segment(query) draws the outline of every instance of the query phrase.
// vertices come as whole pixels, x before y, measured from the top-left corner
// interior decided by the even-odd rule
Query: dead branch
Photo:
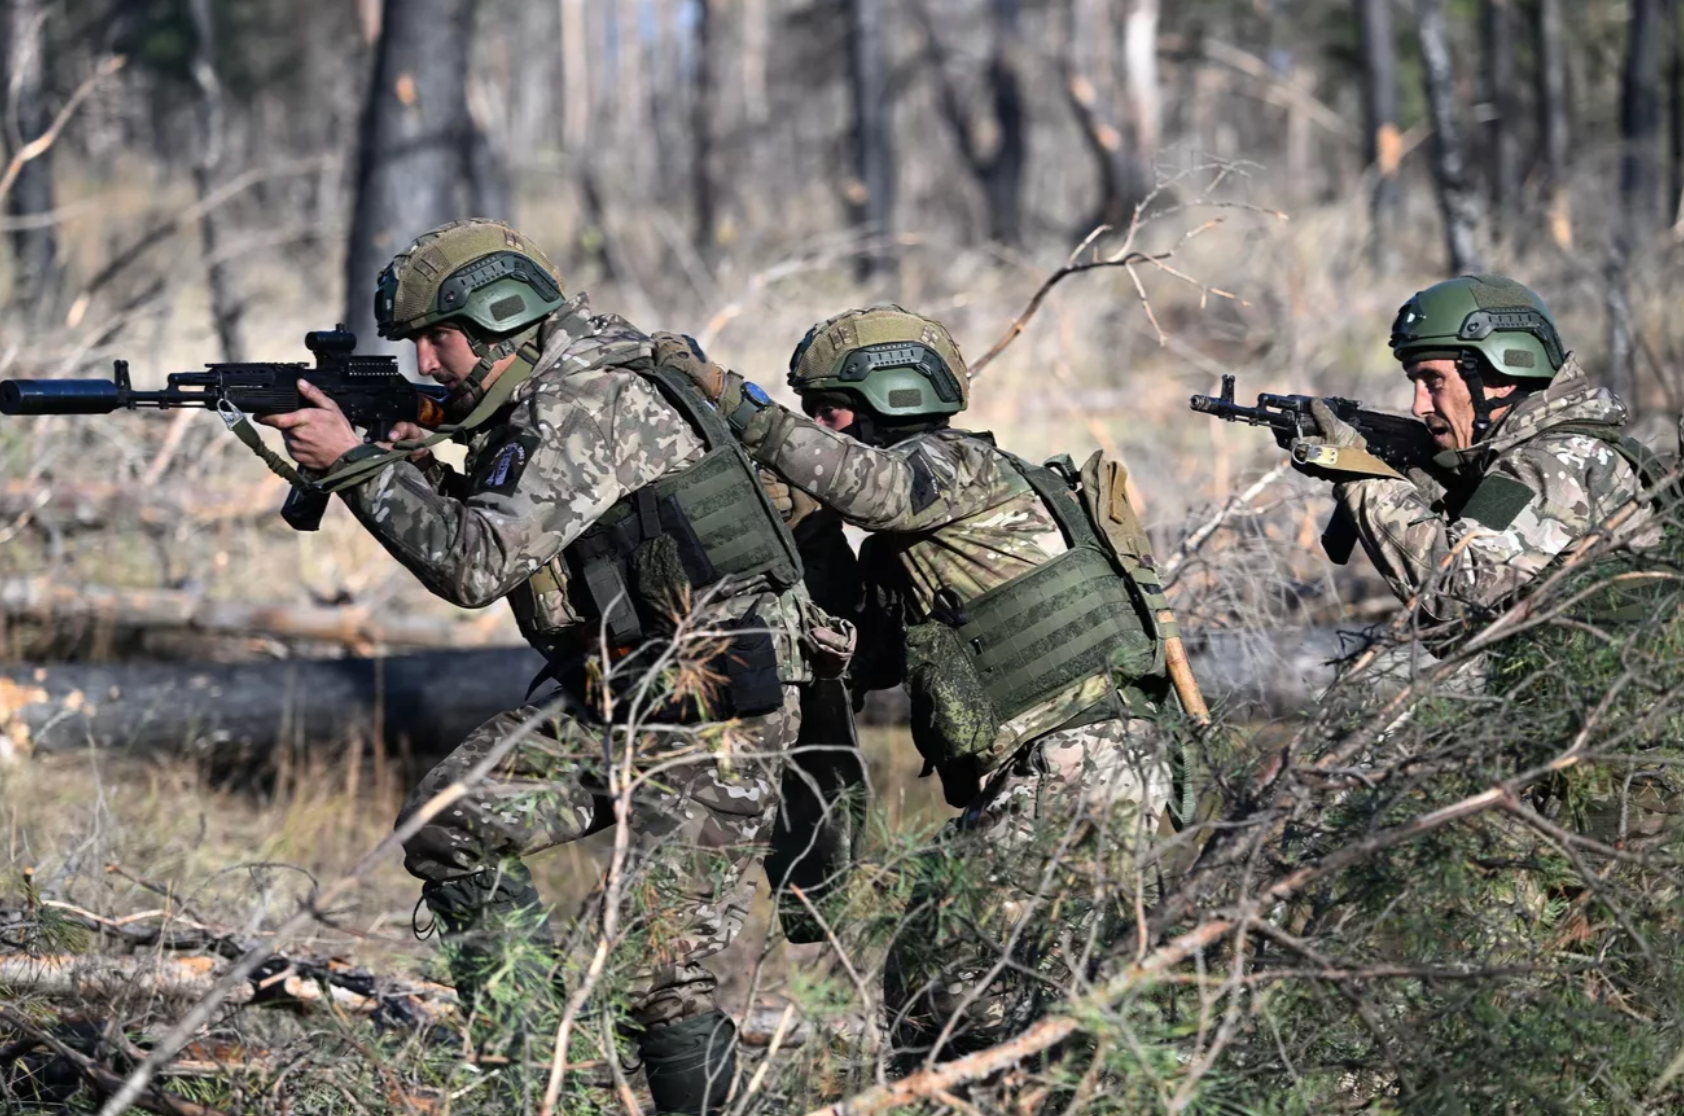
[[[24,516],[62,531],[92,530],[132,522],[148,528],[167,529],[259,520],[272,515],[279,507],[287,486],[272,474],[258,483],[227,491],[208,491],[199,486],[176,483],[154,485],[13,479],[0,483],[0,518],[16,519]]]
[[[1010,1041],[936,1067],[926,1069],[886,1086],[877,1087],[811,1112],[807,1116],[866,1116],[937,1096],[955,1086],[980,1080],[1054,1046],[1084,1029],[1082,1019],[1105,1009],[1129,993],[1244,926],[1258,921],[1268,909],[1295,896],[1313,883],[1379,853],[1420,838],[1443,827],[1501,807],[1513,799],[1515,788],[1512,780],[1393,827],[1380,830],[1276,879],[1269,887],[1160,946],[1116,976],[1095,993],[1076,1002],[1074,1011],[1044,1018]]]
[[[1216,513],[1187,536],[1176,550],[1161,566],[1161,575],[1166,590],[1175,584],[1177,572],[1187,559],[1198,551],[1233,516],[1248,508],[1267,488],[1284,475],[1290,466],[1290,461],[1283,460],[1240,493],[1229,499]]]
[[[103,80],[119,71],[127,60],[121,55],[108,55],[90,76],[84,79],[61,108],[47,129],[40,135],[22,145],[13,155],[0,177],[0,199],[9,193],[26,164],[46,153],[56,142],[64,128],[85,100]]]
[[[317,920],[319,911],[329,908],[443,810],[462,798],[540,726],[559,712],[559,703],[552,702],[543,706],[496,745],[462,779],[444,788],[359,859],[353,867],[283,923],[267,942],[255,946],[221,976],[214,985],[155,1046],[101,1109],[101,1116],[119,1116],[146,1092],[154,1075],[184,1047],[228,997],[273,956],[276,950]]]

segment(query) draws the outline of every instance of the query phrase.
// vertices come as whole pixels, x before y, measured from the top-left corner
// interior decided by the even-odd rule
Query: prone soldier
[[[684,376],[655,365],[650,339],[617,316],[594,313],[583,294],[567,298],[555,267],[525,236],[501,223],[470,219],[427,232],[396,257],[380,277],[375,307],[382,337],[413,340],[421,372],[450,388],[456,437],[467,444],[466,472],[456,473],[410,443],[395,449],[361,443],[328,398],[307,391],[312,407],[266,420],[283,431],[292,456],[340,495],[361,523],[435,594],[467,608],[508,598],[523,634],[546,658],[568,708],[511,751],[478,788],[428,821],[405,845],[405,867],[423,881],[422,898],[443,934],[454,982],[482,1017],[496,1013],[491,981],[556,1000],[557,959],[543,904],[521,857],[613,825],[604,760],[619,764],[635,748],[635,772],[661,769],[630,796],[633,866],[650,892],[649,955],[629,1004],[656,1107],[663,1112],[721,1111],[734,1073],[734,1027],[714,1001],[717,979],[702,962],[727,946],[743,920],[754,883],[745,876],[772,827],[782,752],[798,732],[797,686],[810,678],[802,641],[836,636],[807,601],[794,544],[730,431]],[[725,682],[703,698],[672,698],[654,724],[622,725],[605,715],[601,687],[636,681],[676,638],[677,615],[691,603],[694,624],[728,634],[704,672]],[[427,775],[410,796],[399,823],[464,774],[543,707],[533,705],[492,718]]]

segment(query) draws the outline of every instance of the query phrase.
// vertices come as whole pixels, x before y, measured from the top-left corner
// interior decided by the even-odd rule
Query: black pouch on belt
[[[726,693],[727,715],[742,717],[762,716],[781,708],[784,702],[783,688],[779,676],[776,645],[773,636],[756,611],[724,626],[738,632],[723,652],[723,673],[727,679]]]

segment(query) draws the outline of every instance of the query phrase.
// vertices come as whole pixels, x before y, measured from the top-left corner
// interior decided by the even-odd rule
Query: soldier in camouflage
[[[619,317],[594,313],[583,294],[566,299],[555,267],[524,236],[500,223],[476,220],[449,224],[419,237],[382,275],[376,300],[381,335],[415,342],[420,371],[453,390],[454,436],[467,444],[466,471],[457,474],[412,441],[392,448],[361,444],[329,399],[307,391],[313,408],[275,418],[294,457],[340,495],[356,517],[435,594],[466,608],[508,598],[524,635],[547,659],[567,714],[541,718],[545,703],[504,713],[482,726],[422,780],[404,808],[400,824],[532,718],[543,723],[465,797],[432,817],[405,845],[405,867],[423,881],[422,897],[443,933],[454,981],[493,1032],[511,1030],[491,987],[554,997],[558,965],[543,906],[521,857],[614,825],[605,760],[620,765],[632,748],[634,779],[658,767],[630,796],[633,874],[646,903],[647,963],[633,982],[631,1009],[656,1106],[663,1113],[720,1110],[734,1075],[734,1025],[713,1003],[717,980],[702,962],[728,945],[747,911],[754,883],[745,876],[772,829],[781,753],[798,729],[797,687],[811,676],[800,646],[824,625],[802,589],[793,543],[723,423],[686,378],[654,365],[651,340]],[[670,696],[633,722],[636,684],[657,669]],[[704,670],[678,670],[669,652],[697,628],[724,635],[679,646],[678,659],[702,657]]]
[[[1608,389],[1593,385],[1571,353],[1564,352],[1553,318],[1535,292],[1501,276],[1462,276],[1420,291],[1399,310],[1389,344],[1414,388],[1413,412],[1427,427],[1436,449],[1434,476],[1444,480],[1333,476],[1335,498],[1370,557],[1401,601],[1415,600],[1425,622],[1440,623],[1488,619],[1508,605],[1563,552],[1643,491],[1646,450],[1621,434],[1627,409]],[[1363,447],[1361,436],[1319,402],[1314,406],[1321,437],[1311,441],[1343,447]],[[1621,539],[1642,543],[1652,512],[1644,506],[1623,521]]]
[[[773,403],[759,388],[691,353],[691,374],[725,414],[752,458],[851,524],[874,533],[859,554],[867,595],[852,680],[857,689],[906,684],[912,700],[913,740],[961,814],[944,832],[891,950],[886,987],[900,1052],[910,1058],[953,1055],[995,1043],[1032,1019],[1050,982],[1023,980],[1015,970],[1044,962],[1019,954],[1003,966],[998,947],[1032,905],[1035,870],[996,860],[988,885],[958,897],[943,866],[1032,846],[1047,835],[1104,815],[1120,844],[1139,843],[1157,824],[1173,792],[1171,772],[1144,726],[1169,700],[1156,608],[1161,592],[1148,560],[1129,577],[1090,522],[1066,478],[1005,453],[988,434],[951,429],[948,422],[967,402],[967,372],[957,345],[942,325],[892,305],[847,312],[814,326],[791,357],[789,381],[800,396],[805,416]],[[680,342],[672,350],[675,366],[685,358]]]

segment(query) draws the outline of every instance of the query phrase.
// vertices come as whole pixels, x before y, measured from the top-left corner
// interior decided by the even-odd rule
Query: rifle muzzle
[[[12,380],[0,381],[0,414],[13,415],[89,414],[108,414],[122,406],[121,389],[114,381],[97,379],[79,380]]]

